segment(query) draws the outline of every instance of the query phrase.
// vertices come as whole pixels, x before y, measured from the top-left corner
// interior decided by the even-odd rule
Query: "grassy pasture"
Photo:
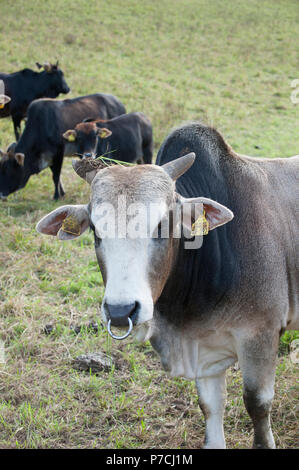
[[[297,0],[240,0],[233,2],[198,0],[147,1],[143,0],[86,1],[62,0],[34,1],[0,0],[2,20],[0,37],[1,67],[2,71],[14,71],[28,66],[33,68],[36,61],[59,60],[72,91],[70,97],[96,92],[114,93],[123,101],[128,111],[141,110],[153,120],[156,151],[172,127],[186,120],[201,119],[221,130],[235,150],[245,154],[272,157],[298,154],[298,108],[290,101],[291,81],[298,77],[298,38],[299,12]],[[49,169],[32,178],[25,188],[0,205],[0,338],[5,342],[7,363],[0,366],[0,448],[48,448],[85,447],[108,448],[199,448],[204,438],[203,418],[198,406],[194,384],[183,379],[168,379],[149,344],[135,344],[129,339],[117,344],[109,339],[103,328],[96,334],[84,329],[78,336],[70,329],[71,325],[100,321],[99,305],[103,294],[102,280],[96,262],[91,234],[87,233],[76,241],[63,243],[35,232],[35,224],[42,216],[62,203],[52,202],[53,186]],[[277,368],[276,394],[272,414],[273,430],[278,447],[298,448],[298,390],[296,368],[287,355],[287,343],[296,335],[287,333],[283,340]],[[252,438],[251,424],[242,402],[241,379],[239,370],[230,369],[228,373],[228,397],[225,422],[227,445],[232,448],[250,447]],[[70,365],[71,359],[81,354],[101,349],[114,357],[115,368],[98,376],[76,371]],[[63,203],[85,203],[89,196],[88,186],[75,175],[66,158],[62,176],[66,192]],[[0,120],[0,147],[4,148],[13,141],[12,123],[8,120]],[[42,330],[47,323],[55,324],[54,332],[47,337]]]

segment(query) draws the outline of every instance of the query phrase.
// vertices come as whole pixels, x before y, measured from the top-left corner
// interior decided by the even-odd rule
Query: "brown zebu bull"
[[[110,325],[134,327],[137,339],[149,339],[160,355],[164,367],[173,376],[182,376],[196,380],[200,405],[206,420],[205,448],[224,448],[223,415],[226,393],[225,370],[238,360],[243,375],[245,404],[254,426],[254,448],[275,448],[270,422],[270,413],[274,390],[275,368],[279,339],[284,329],[299,329],[299,250],[298,175],[299,157],[280,159],[261,159],[242,156],[235,153],[216,130],[196,123],[191,123],[174,131],[164,142],[158,154],[157,164],[129,168],[117,166],[97,170],[94,163],[86,161],[73,162],[76,172],[91,184],[91,199],[88,205],[64,206],[55,210],[43,218],[36,227],[39,232],[56,236],[63,240],[75,238],[90,226],[94,232],[96,253],[106,288],[102,306],[103,319]],[[119,198],[124,195],[132,204],[155,204],[151,227],[158,226],[158,236],[139,237],[128,236],[128,231],[120,236],[106,236],[102,219],[112,226],[123,218],[130,224],[133,213],[119,211]],[[187,249],[184,237],[174,238],[174,228],[187,237],[193,218],[186,231],[180,217],[174,216],[187,206],[193,215],[196,204],[202,204],[205,212],[202,216],[203,223],[209,230],[200,248]],[[160,237],[160,227],[164,219],[172,220],[168,239]],[[195,152],[186,156],[176,158],[188,152]]]

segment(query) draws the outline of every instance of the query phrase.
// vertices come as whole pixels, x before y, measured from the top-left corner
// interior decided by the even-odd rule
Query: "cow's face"
[[[174,183],[162,168],[153,165],[149,166],[127,168],[120,166],[115,166],[99,172],[93,180],[90,209],[90,221],[94,231],[96,255],[100,266],[106,288],[102,306],[102,313],[104,321],[111,319],[112,324],[118,326],[128,326],[128,315],[135,325],[144,323],[152,318],[154,305],[159,296],[168,276],[171,266],[173,247],[172,238],[154,237],[163,218],[167,217],[169,212],[175,204]],[[111,229],[111,235],[107,233]]]
[[[63,134],[63,138],[65,139],[69,146],[68,154],[77,154],[83,157],[91,157],[95,156],[96,152],[97,145],[98,139],[105,139],[113,133],[111,131],[105,128],[101,128],[97,127],[95,120],[90,122],[83,122],[76,125],[75,129],[71,129],[67,131]]]
[[[64,79],[64,74],[60,68],[53,66],[53,68],[49,75],[51,83],[51,88],[56,95],[57,96],[61,93],[66,94],[70,92],[70,89],[66,82],[65,77]]]
[[[173,235],[175,230],[178,234],[182,225],[181,218],[177,216],[185,204],[190,205],[190,201],[182,198],[175,191],[175,179],[185,172],[193,163],[195,155],[190,154],[161,167],[154,165],[141,165],[132,167],[112,166],[97,171],[94,161],[83,160],[74,164],[75,171],[91,184],[91,198],[88,206],[63,206],[42,219],[37,226],[37,230],[45,234],[57,235],[61,239],[70,239],[81,233],[89,225],[94,231],[96,254],[106,288],[102,306],[102,315],[105,322],[110,320],[113,326],[128,327],[129,317],[134,325],[140,325],[150,320],[153,316],[154,306],[164,287],[174,262],[179,242]],[[231,220],[233,215],[228,209],[212,200],[201,198],[211,230]],[[169,230],[166,237],[162,237],[161,228],[166,220]],[[196,203],[193,198],[191,204]]]
[[[70,89],[65,80],[63,71],[58,67],[58,62],[55,64],[46,63],[42,65],[36,62],[37,68],[45,70],[42,72],[47,78],[48,84],[49,84],[47,93],[47,97],[51,98],[55,98],[61,93],[66,94],[70,92]]]
[[[22,182],[24,174],[24,154],[20,153],[14,153],[14,148],[15,144],[13,144],[8,148],[7,152],[2,152],[0,149],[0,199],[5,200],[9,194],[13,193],[21,187]]]

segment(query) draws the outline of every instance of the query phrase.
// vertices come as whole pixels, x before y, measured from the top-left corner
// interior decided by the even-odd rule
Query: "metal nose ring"
[[[131,319],[132,318],[128,317],[129,327],[128,331],[122,336],[117,336],[112,333],[111,328],[111,319],[109,319],[107,327],[108,331],[108,332],[112,338],[119,340],[120,340],[124,339],[129,336],[133,328],[133,324]]]

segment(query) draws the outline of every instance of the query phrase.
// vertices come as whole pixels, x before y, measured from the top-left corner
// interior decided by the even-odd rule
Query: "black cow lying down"
[[[152,127],[148,118],[142,112],[134,112],[122,115],[109,120],[93,120],[89,119],[79,124],[73,129],[67,131],[63,136],[67,141],[71,143],[73,150],[73,154],[78,154],[86,157],[99,156],[105,155],[110,158],[130,163],[152,163],[153,143]]]
[[[60,180],[60,176],[64,155],[72,155],[72,149],[63,137],[63,133],[87,117],[106,119],[125,113],[125,107],[115,96],[103,94],[95,94],[76,98],[63,100],[42,99],[34,101],[28,108],[28,119],[23,133],[17,144],[12,144],[6,153],[0,151],[1,158],[0,163],[0,198],[5,198],[10,194],[25,186],[30,176],[41,171],[47,167],[51,168],[55,187],[54,200],[64,195],[64,191]]]
[[[88,159],[72,162],[76,172],[91,184],[91,198],[87,205],[64,205],[44,217],[37,225],[37,231],[65,240],[76,238],[90,226],[94,232],[96,253],[105,285],[105,293],[102,304],[102,316],[111,332],[111,326],[121,326],[136,333],[138,339],[149,339],[161,358],[163,366],[171,375],[195,379],[199,393],[199,401],[206,420],[205,448],[224,448],[223,416],[226,396],[225,374],[227,369],[238,360],[243,376],[244,401],[254,427],[254,448],[271,448],[275,446],[270,423],[270,412],[274,391],[275,369],[279,338],[285,329],[299,329],[299,235],[298,184],[299,157],[270,159],[253,158],[236,154],[216,130],[197,123],[191,123],[173,131],[160,148],[156,164],[130,167],[118,166],[95,169],[93,159],[88,167]],[[153,207],[148,236],[138,237],[131,230],[132,212],[119,210],[118,203],[120,194],[129,203]],[[202,206],[205,212],[201,216],[206,235],[201,238],[196,231],[190,242],[197,206]],[[127,221],[127,232],[122,231],[119,237],[113,231],[106,232],[105,226],[113,226]],[[153,228],[161,225],[166,220],[169,224],[169,236],[162,237],[160,228],[153,237]],[[189,210],[192,217],[183,221],[178,215]],[[145,218],[140,227],[147,227]]]
[[[41,72],[36,72],[30,69],[26,69],[10,74],[0,73],[0,80],[4,80],[5,92],[11,99],[10,105],[1,110],[0,108],[0,118],[12,116],[16,140],[19,139],[21,131],[21,121],[26,115],[27,109],[29,105],[33,100],[44,97],[55,98],[61,93],[66,94],[71,90],[65,80],[64,75],[57,62],[56,64],[45,63],[43,66],[37,63],[37,67],[44,70]]]

